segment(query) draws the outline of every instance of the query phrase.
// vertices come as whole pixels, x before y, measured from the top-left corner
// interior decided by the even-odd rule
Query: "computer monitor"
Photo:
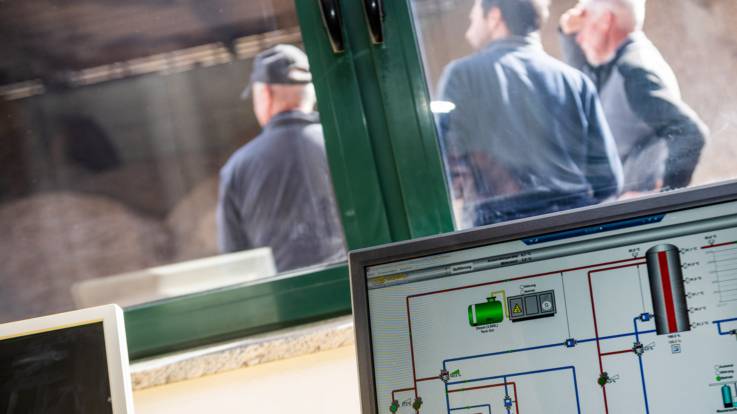
[[[133,409],[126,341],[122,311],[117,305],[108,305],[0,325],[0,413],[7,414],[107,414],[132,414]]]
[[[520,414],[565,413],[737,413],[737,183],[730,183],[662,194],[624,203],[616,203],[352,252],[350,266],[363,413]]]

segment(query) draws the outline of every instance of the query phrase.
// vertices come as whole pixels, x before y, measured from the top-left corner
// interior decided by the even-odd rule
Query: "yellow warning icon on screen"
[[[519,304],[515,304],[515,306],[513,308],[512,312],[516,314],[518,313],[522,313],[522,309],[520,305]]]

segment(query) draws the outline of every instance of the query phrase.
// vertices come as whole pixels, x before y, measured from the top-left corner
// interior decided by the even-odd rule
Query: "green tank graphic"
[[[474,327],[477,326],[498,323],[503,321],[504,315],[502,302],[499,301],[493,296],[487,298],[487,302],[471,305],[468,306],[468,314],[469,324]]]

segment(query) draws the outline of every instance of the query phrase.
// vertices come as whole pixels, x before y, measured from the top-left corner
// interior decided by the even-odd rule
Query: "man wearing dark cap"
[[[314,111],[315,95],[306,55],[296,47],[288,45],[278,45],[257,55],[254,61],[250,85],[243,93],[243,97],[252,96],[255,115],[263,130],[258,136],[234,153],[220,172],[220,188],[217,215],[220,248],[225,253],[265,246],[271,247],[278,272],[316,264],[342,260],[345,255],[342,227],[338,218],[324,145],[322,130],[318,116]]]
[[[552,58],[543,51],[538,32],[548,13],[547,0],[475,0],[465,38],[478,52],[448,64],[440,82],[439,99],[451,103],[452,110],[439,116],[440,139],[448,165],[458,227],[482,225],[598,203],[618,194],[622,184],[622,167],[594,86],[583,74]]]

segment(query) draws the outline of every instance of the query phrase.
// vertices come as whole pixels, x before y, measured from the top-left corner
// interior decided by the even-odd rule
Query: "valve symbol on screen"
[[[607,384],[615,383],[619,380],[620,376],[618,374],[616,375],[610,376],[610,374],[606,372],[602,372],[597,380],[598,385],[602,386],[602,387],[606,385]]]
[[[513,402],[510,396],[509,397],[508,395],[504,397],[504,404],[505,408],[509,409],[512,407],[513,403]]]
[[[442,369],[439,376],[442,382],[446,383],[448,382],[450,378],[450,374],[448,370],[444,369]]]

